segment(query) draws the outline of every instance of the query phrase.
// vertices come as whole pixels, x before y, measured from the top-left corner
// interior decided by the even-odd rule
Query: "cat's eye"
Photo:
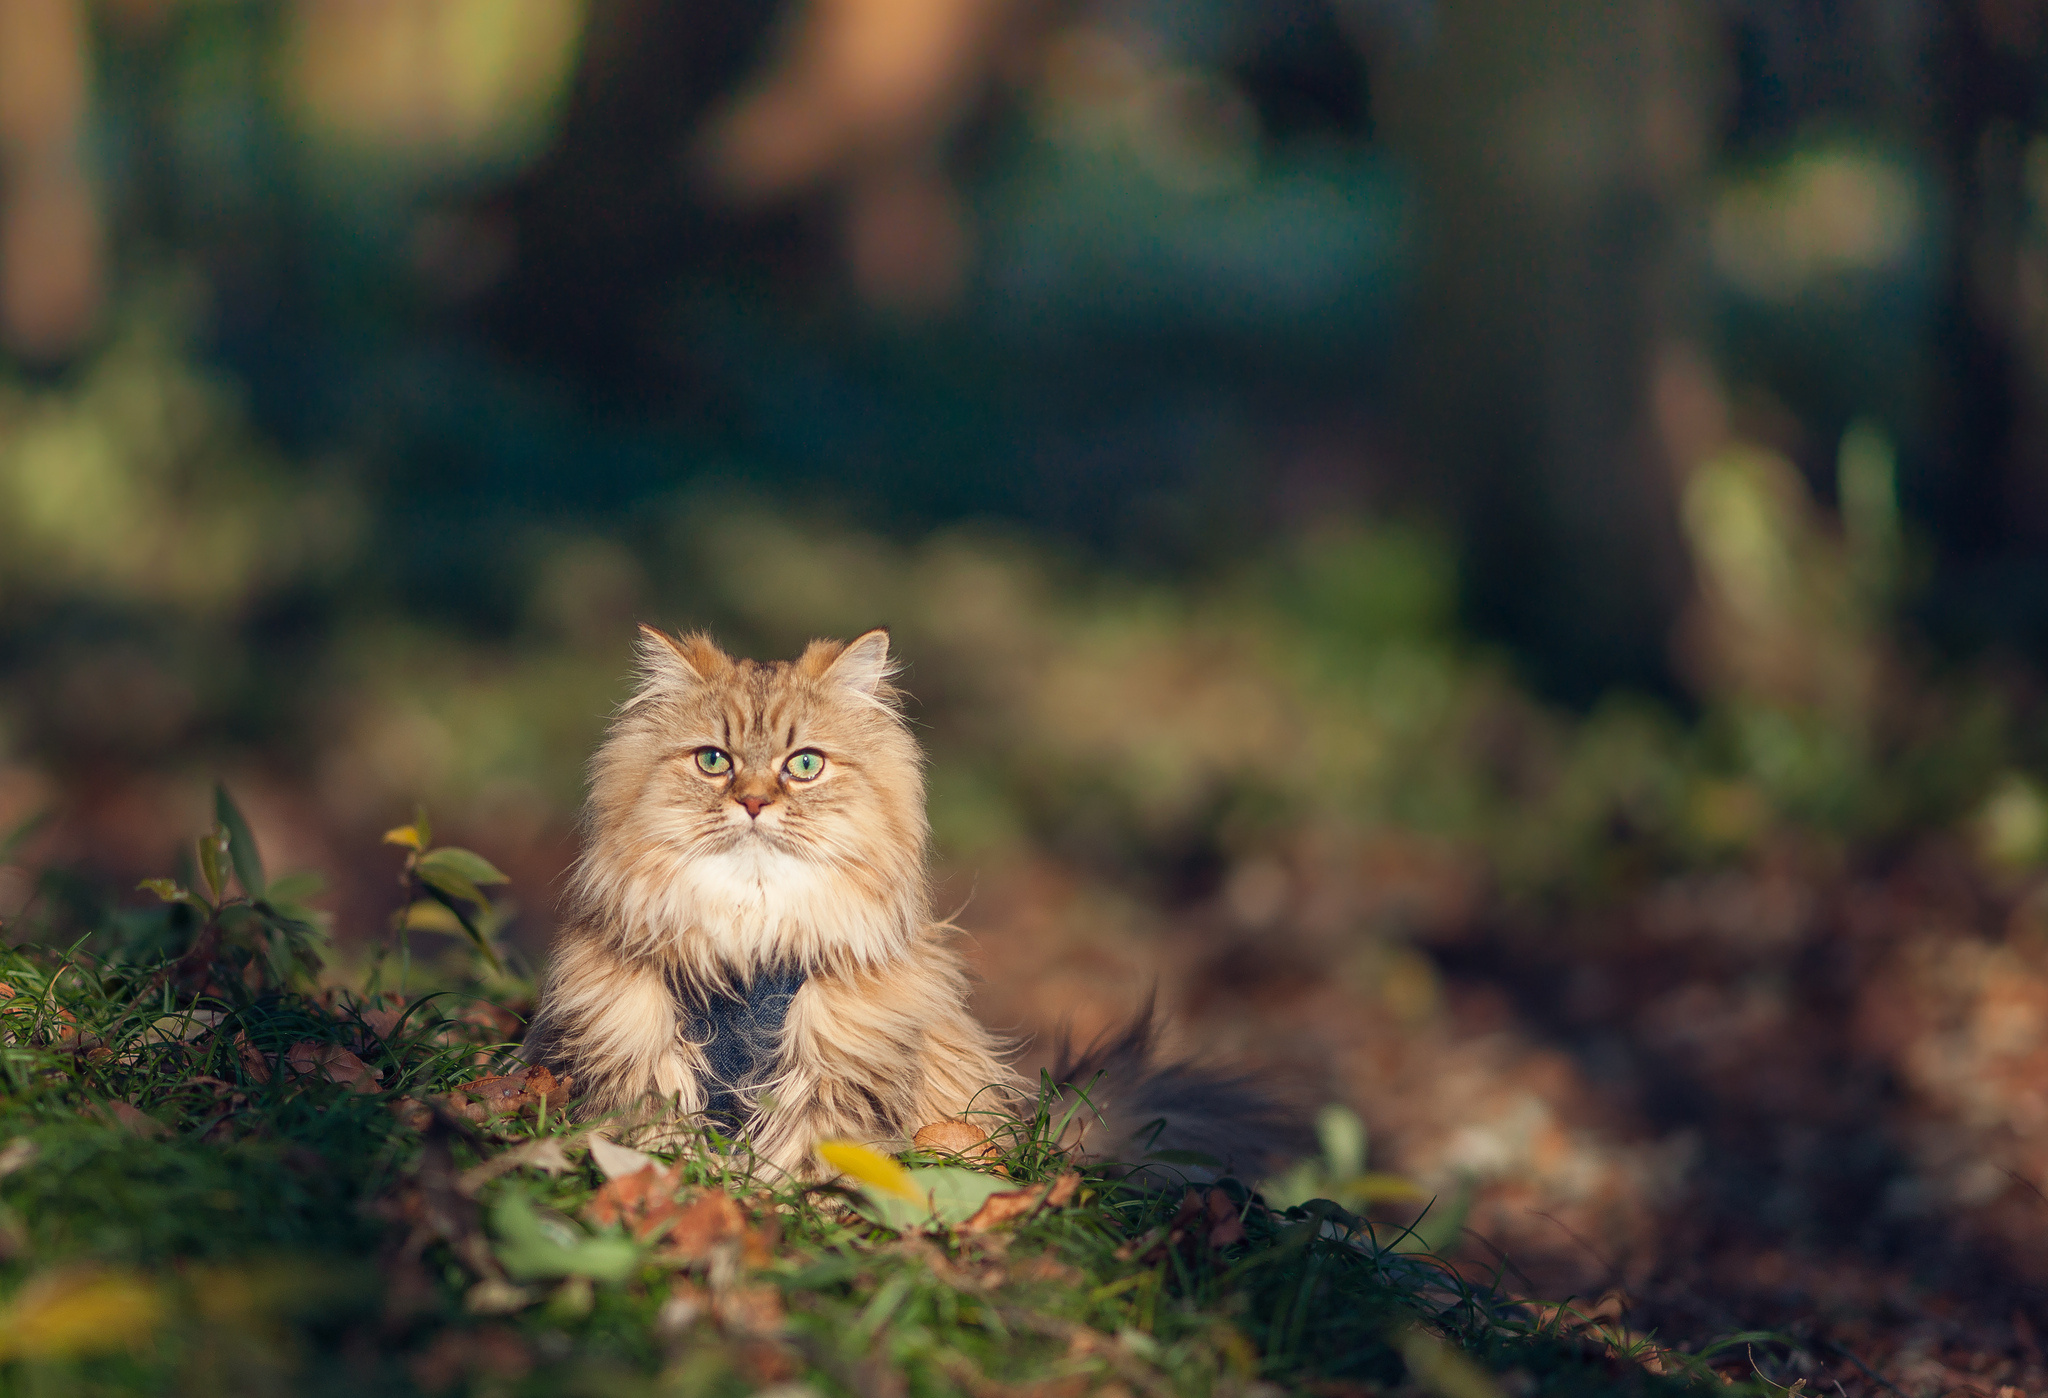
[[[696,763],[700,770],[707,775],[714,776],[724,775],[731,770],[732,764],[730,756],[722,750],[712,747],[706,747],[698,750],[696,754]]]
[[[822,771],[825,765],[825,757],[814,750],[805,750],[792,755],[785,764],[785,770],[792,779],[800,781],[814,780]]]

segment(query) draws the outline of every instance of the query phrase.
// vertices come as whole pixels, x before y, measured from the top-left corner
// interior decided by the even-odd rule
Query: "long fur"
[[[707,1107],[708,1056],[689,1036],[687,1005],[715,992],[738,996],[765,969],[803,974],[764,1069],[747,1083],[721,1084],[744,1104],[743,1128],[760,1160],[783,1172],[810,1173],[815,1142],[834,1137],[898,1148],[922,1126],[977,1108],[1022,1106],[1024,1086],[1004,1061],[1006,1047],[968,1012],[969,979],[950,925],[931,916],[922,756],[898,709],[884,630],[848,642],[814,641],[794,663],[733,660],[703,635],[674,637],[643,627],[639,681],[591,763],[582,855],[571,878],[566,915],[525,1054],[575,1078],[584,1116],[616,1116],[672,1130]],[[1272,1123],[1245,1083],[1151,1063],[1150,1010],[1131,1031],[1070,1065],[1090,1104],[1076,1119],[1075,1145],[1090,1156],[1116,1155],[1155,1114],[1171,1119],[1165,1144],[1251,1165],[1254,1137]],[[824,755],[816,780],[795,780],[785,764],[805,749]],[[697,763],[705,748],[729,755],[731,770],[709,775]]]
[[[1233,1175],[1252,1180],[1308,1144],[1299,1113],[1272,1097],[1269,1086],[1251,1075],[1220,1071],[1198,1063],[1163,1058],[1159,1046],[1159,1023],[1151,998],[1127,1024],[1077,1048],[1062,1034],[1056,1044],[1052,1080],[1060,1094],[1055,1118],[1065,1124],[1062,1143],[1085,1159],[1123,1162],[1133,1176],[1166,1182]]]

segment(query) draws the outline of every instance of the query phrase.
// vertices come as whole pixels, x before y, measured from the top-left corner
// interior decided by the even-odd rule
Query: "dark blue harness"
[[[781,1034],[793,999],[806,980],[803,970],[776,969],[760,972],[735,995],[714,990],[697,992],[682,999],[683,1028],[690,1041],[704,1047],[707,1070],[700,1082],[706,1093],[706,1114],[734,1132],[744,1125],[748,1105],[744,1092],[771,1076]]]

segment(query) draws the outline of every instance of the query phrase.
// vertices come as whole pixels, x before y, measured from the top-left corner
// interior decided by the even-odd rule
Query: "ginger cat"
[[[899,1150],[919,1127],[975,1110],[1018,1108],[1025,1086],[1004,1061],[1005,1048],[968,1010],[969,979],[948,925],[930,914],[922,755],[896,705],[886,630],[871,630],[850,642],[814,641],[794,663],[734,660],[701,634],[676,638],[643,626],[639,682],[593,760],[583,850],[525,1056],[574,1077],[585,1117],[619,1113],[645,1122],[678,1124],[701,1112],[748,1138],[758,1159],[783,1172],[812,1174],[815,1142],[840,1137]],[[1087,1090],[1069,1139],[1086,1155],[1135,1161],[1160,1146],[1196,1151],[1227,1165],[1251,1165],[1286,1134],[1277,1116],[1244,1081],[1151,1062],[1151,1014],[1062,1067],[1055,1081]]]

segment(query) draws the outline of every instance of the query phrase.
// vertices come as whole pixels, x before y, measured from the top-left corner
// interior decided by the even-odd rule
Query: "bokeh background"
[[[169,925],[125,889],[175,867],[225,777],[272,864],[327,870],[338,972],[387,931],[398,856],[376,841],[414,807],[514,875],[507,943],[529,973],[543,961],[587,755],[624,688],[634,622],[706,627],[753,655],[890,623],[929,750],[943,895],[972,935],[989,1017],[1024,1032],[1108,1024],[1157,985],[1184,1047],[1255,1063],[1367,1120],[1374,1163],[1473,1204],[1463,1256],[1522,1290],[1590,1298],[1671,1340],[1758,1325],[1853,1349],[1917,1392],[2048,1383],[2048,712],[2048,4],[2005,0],[0,0],[0,837],[0,935],[149,950]]]

